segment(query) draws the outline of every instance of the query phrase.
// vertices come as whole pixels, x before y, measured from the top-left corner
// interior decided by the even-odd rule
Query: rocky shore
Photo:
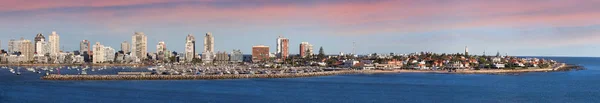
[[[545,72],[562,71],[576,69],[582,69],[582,67],[571,65],[562,64],[551,68],[533,69],[504,70],[504,69],[477,70],[458,70],[454,71],[430,70],[405,70],[401,69],[395,70],[353,70],[331,71],[318,72],[300,73],[269,74],[233,74],[211,75],[49,75],[41,77],[42,80],[204,80],[227,79],[237,79],[260,78],[293,78],[304,77],[327,76],[333,75],[356,74],[368,74],[391,73],[438,73],[461,74],[496,74],[515,73],[538,72]]]

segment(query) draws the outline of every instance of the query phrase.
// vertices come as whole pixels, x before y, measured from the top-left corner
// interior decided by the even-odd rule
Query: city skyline
[[[66,51],[79,50],[79,41],[86,40],[93,42],[100,42],[105,46],[118,47],[122,41],[129,41],[133,32],[143,32],[147,34],[148,40],[147,44],[156,44],[160,41],[164,41],[169,45],[168,50],[184,53],[185,47],[185,38],[188,33],[201,38],[205,32],[214,32],[215,52],[239,49],[245,54],[250,54],[252,46],[260,44],[275,47],[273,39],[281,35],[290,39],[290,54],[298,54],[299,49],[294,46],[304,42],[314,43],[314,48],[323,47],[327,54],[352,53],[352,42],[356,42],[356,50],[357,54],[378,53],[409,53],[423,51],[446,53],[454,53],[463,52],[464,46],[470,46],[470,54],[480,55],[485,51],[498,51],[512,55],[545,56],[600,56],[594,52],[599,51],[600,23],[596,18],[600,17],[598,1],[584,0],[580,2],[558,1],[488,1],[452,0],[441,3],[430,1],[381,0],[317,1],[312,0],[302,1],[190,1],[183,0],[167,1],[160,0],[144,1],[67,1],[61,2],[40,1],[40,5],[26,6],[29,2],[13,1],[4,2],[5,8],[0,9],[0,17],[7,18],[1,20],[0,37],[1,47],[6,50],[11,39],[25,38],[32,41],[38,32],[48,37],[51,31],[57,31],[60,36],[60,48],[64,47]],[[148,45],[148,52],[155,52],[155,46]],[[198,43],[195,51],[203,50]],[[275,52],[276,48],[271,48],[270,52]],[[161,12],[165,15],[153,15]],[[200,38],[199,43],[205,42]],[[535,7],[527,5],[540,5]]]

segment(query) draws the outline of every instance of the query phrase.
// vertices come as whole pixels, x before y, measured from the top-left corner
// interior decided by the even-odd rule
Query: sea
[[[545,72],[495,75],[491,74],[446,74],[422,73],[372,74],[361,74],[298,78],[268,79],[203,80],[113,81],[57,81],[39,80],[45,74],[20,70],[21,75],[12,74],[8,69],[0,69],[0,103],[133,103],[264,103],[432,103],[530,103],[595,103],[600,102],[600,58],[592,57],[540,57],[583,66],[586,70],[558,72]],[[110,68],[102,71],[115,72],[113,71],[135,71],[137,68]],[[63,73],[69,73],[68,69],[62,68]]]

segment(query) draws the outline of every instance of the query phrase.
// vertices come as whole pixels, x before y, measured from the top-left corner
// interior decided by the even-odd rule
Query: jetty
[[[335,75],[350,74],[363,73],[362,71],[354,70],[347,71],[332,71],[320,72],[300,73],[296,73],[274,74],[234,74],[212,75],[53,75],[49,75],[41,77],[42,80],[202,80],[225,79],[236,79],[259,78],[292,78],[305,77],[324,76]]]

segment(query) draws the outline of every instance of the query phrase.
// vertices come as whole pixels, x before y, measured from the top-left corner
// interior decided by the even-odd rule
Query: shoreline
[[[239,79],[262,78],[297,78],[306,77],[329,76],[334,75],[357,74],[376,74],[399,73],[429,73],[452,74],[498,74],[517,73],[540,72],[549,72],[562,71],[569,70],[577,67],[570,65],[563,64],[553,68],[530,69],[508,70],[499,69],[489,70],[458,70],[455,72],[451,72],[440,70],[375,70],[354,70],[332,71],[319,72],[301,73],[295,73],[273,74],[234,74],[212,75],[49,75],[41,77],[42,80],[209,80],[232,79]]]
[[[45,66],[137,66],[139,67],[148,66],[150,65],[142,64],[0,64],[0,66],[23,66],[28,67]]]

